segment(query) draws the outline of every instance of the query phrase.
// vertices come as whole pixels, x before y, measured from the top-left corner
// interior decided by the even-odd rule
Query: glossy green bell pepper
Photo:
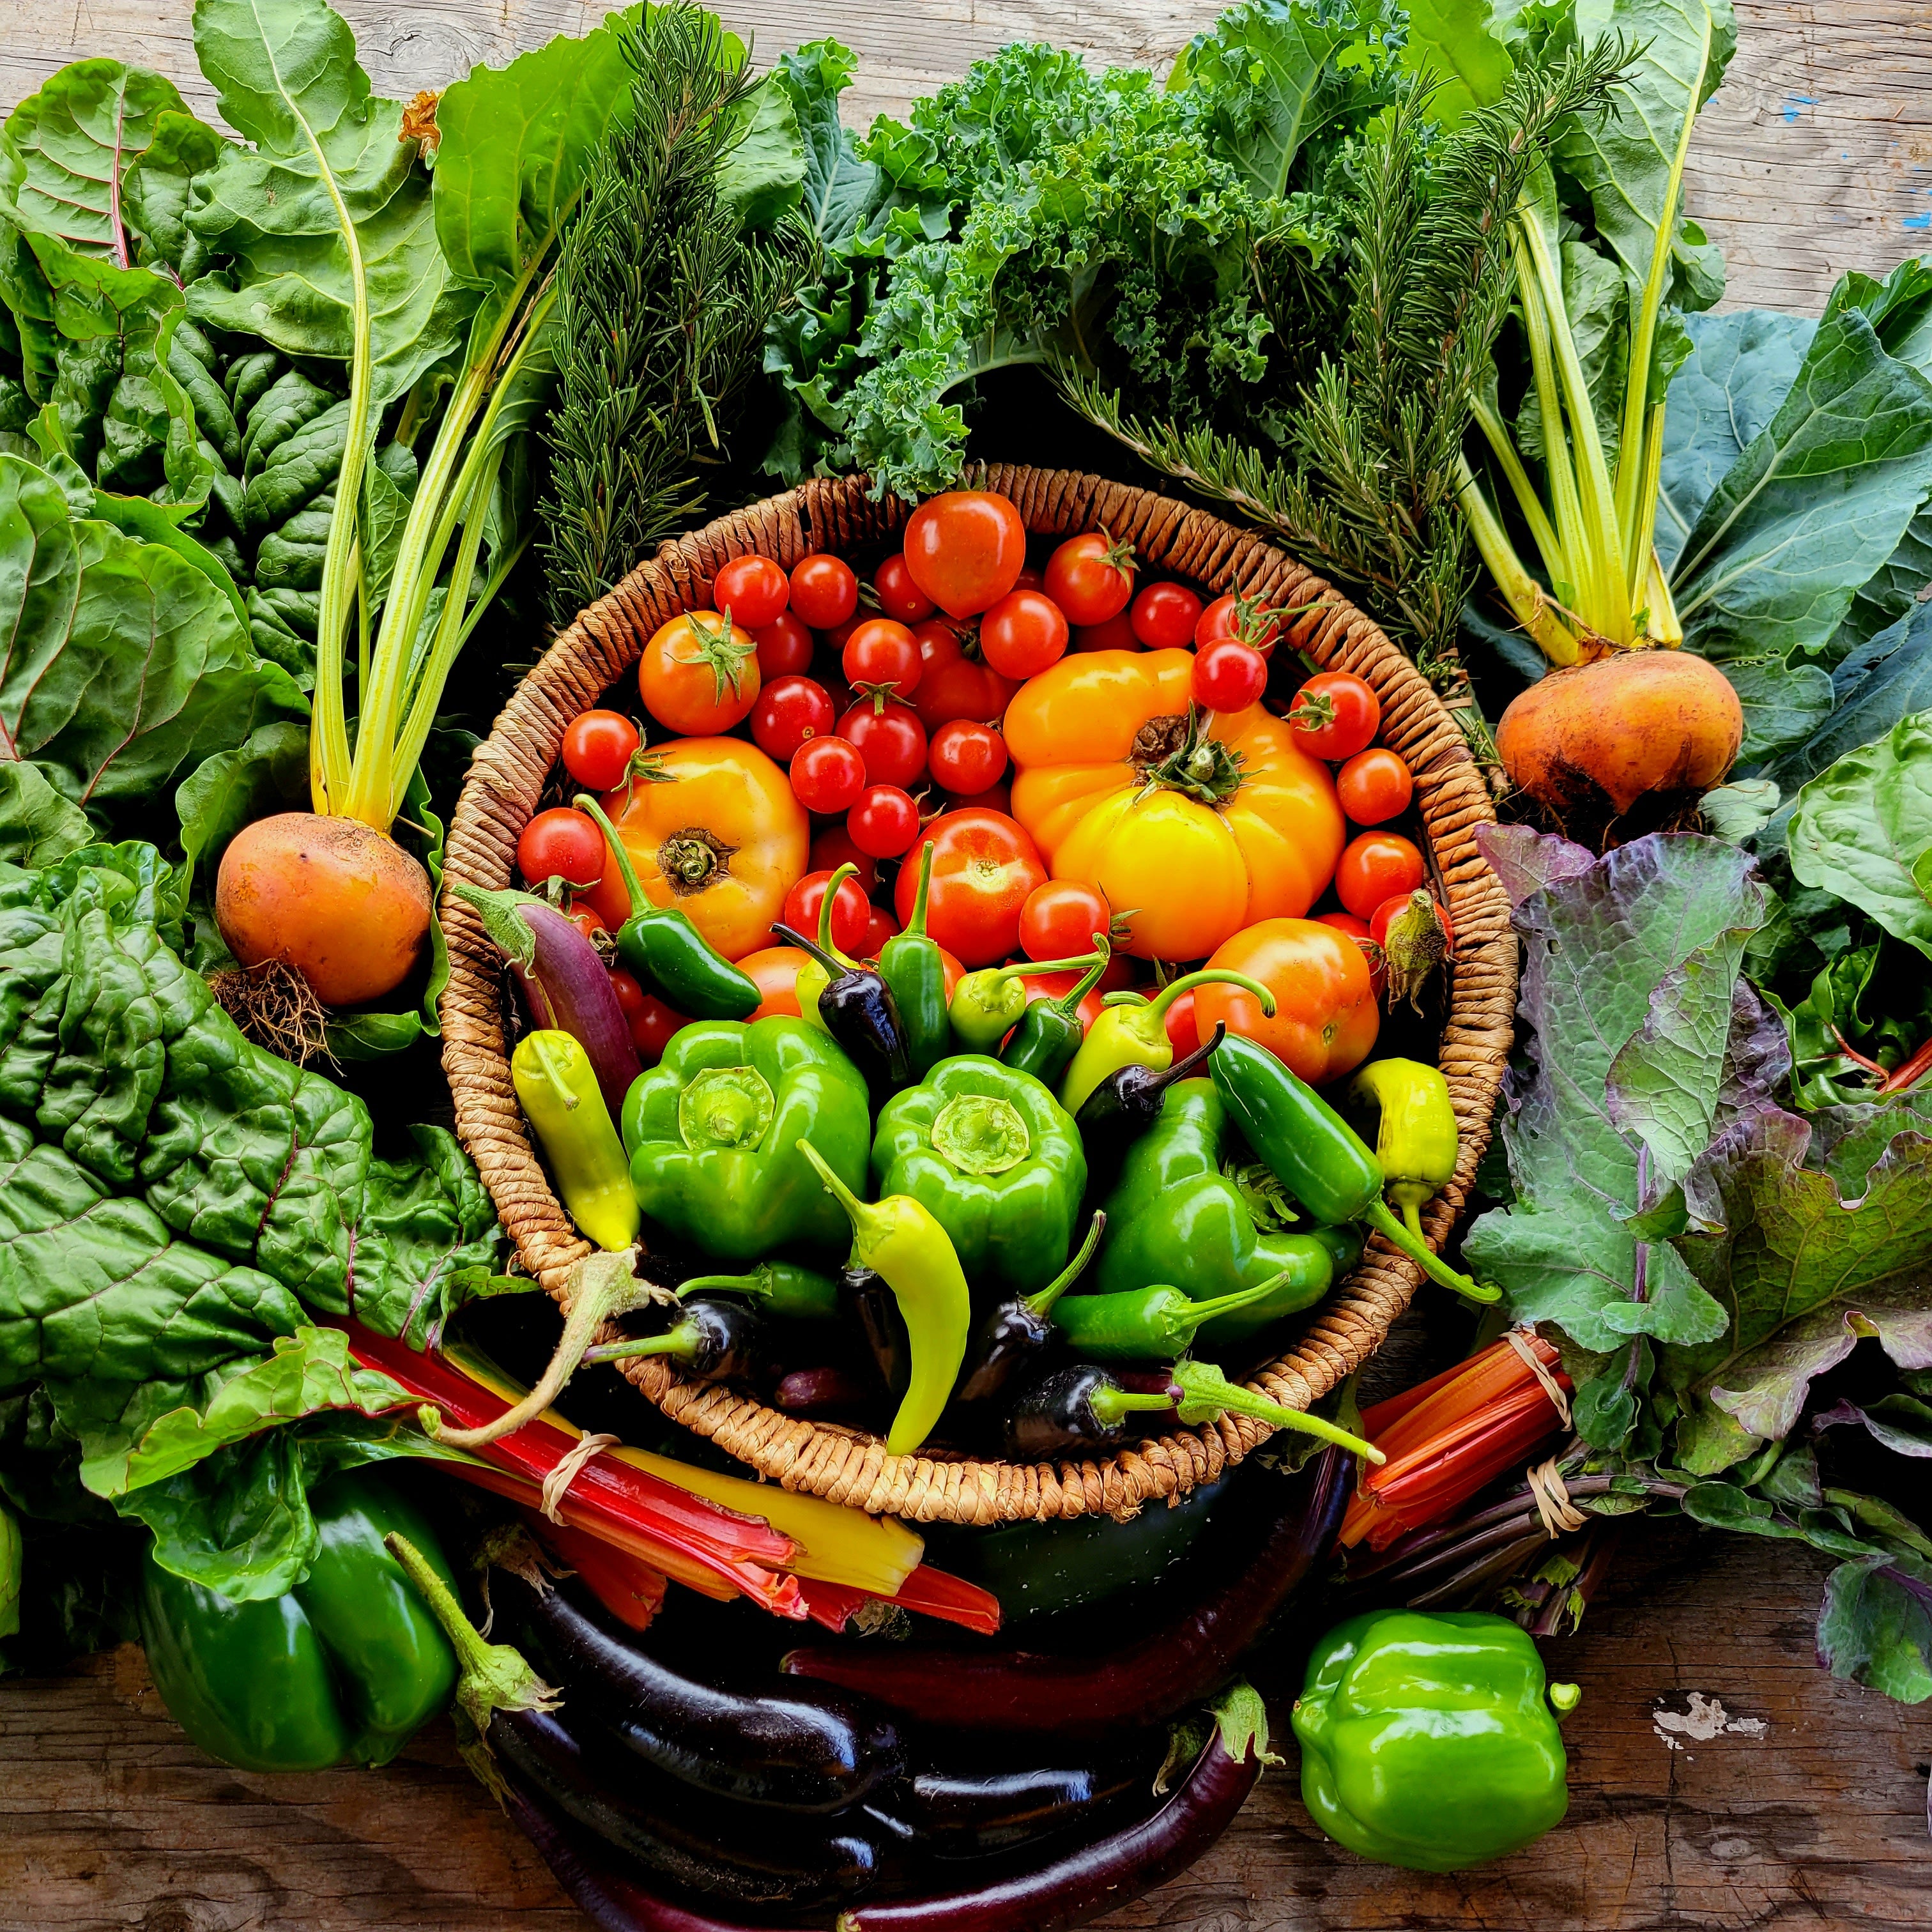
[[[1454,1871],[1512,1853],[1554,1827],[1567,1811],[1566,1756],[1555,1713],[1575,1707],[1575,1685],[1546,1686],[1544,1666],[1532,1639],[1514,1622],[1484,1612],[1426,1612],[1399,1609],[1371,1612],[1340,1624],[1316,1646],[1292,1720],[1302,1750],[1302,1796],[1315,1821],[1338,1844],[1378,1862],[1436,1872]]]
[[[453,1651],[382,1541],[392,1531],[404,1534],[450,1579],[433,1528],[384,1477],[369,1469],[337,1474],[310,1493],[321,1545],[307,1578],[284,1596],[238,1601],[161,1568],[150,1550],[145,1562],[138,1616],[150,1672],[170,1713],[194,1742],[214,1758],[250,1771],[314,1771],[349,1762],[380,1766],[393,1758],[411,1734],[448,1704],[458,1676]]]
[[[642,1211],[668,1232],[718,1259],[750,1263],[796,1246],[830,1256],[844,1253],[851,1240],[848,1219],[797,1146],[809,1138],[827,1164],[856,1192],[863,1191],[871,1124],[866,1081],[830,1036],[795,1018],[776,1016],[751,1023],[707,1022],[684,1027],[671,1039],[659,1064],[634,1082],[623,1108],[622,1136]]]
[[[1104,1204],[1108,1224],[1092,1287],[1097,1294],[1124,1293],[1154,1283],[1172,1284],[1198,1300],[1220,1299],[1280,1276],[1276,1294],[1217,1318],[1200,1330],[1199,1343],[1208,1349],[1233,1346],[1285,1316],[1310,1306],[1326,1293],[1335,1275],[1335,1254],[1328,1243],[1312,1234],[1257,1225],[1258,1204],[1223,1168],[1239,1147],[1225,1104],[1209,1080],[1192,1078],[1170,1088],[1153,1126],[1130,1148],[1112,1194]]]
[[[1064,1267],[1078,1227],[1088,1169],[1076,1124],[1040,1080],[983,1054],[963,1054],[939,1062],[920,1084],[896,1095],[880,1112],[872,1150],[872,1172],[880,1195],[906,1195],[921,1202],[944,1226],[975,1290],[1030,1293],[1046,1286]]]

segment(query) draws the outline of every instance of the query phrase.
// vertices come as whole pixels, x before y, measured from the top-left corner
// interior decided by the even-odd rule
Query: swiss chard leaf
[[[1834,1676],[1871,1688],[1904,1702],[1919,1703],[1932,1696],[1932,1565],[1922,1559],[1897,1554],[1869,1557],[1840,1565],[1829,1576],[1818,1624],[1818,1654]]]
[[[273,812],[296,808],[307,791],[308,748],[307,730],[293,723],[275,722],[260,728],[243,745],[205,760],[176,791],[175,807],[181,823],[182,845],[190,867],[205,864],[212,875],[230,840],[247,824]]]
[[[0,860],[28,869],[38,868],[91,843],[94,835],[86,815],[53,788],[36,766],[20,762],[0,763]]]

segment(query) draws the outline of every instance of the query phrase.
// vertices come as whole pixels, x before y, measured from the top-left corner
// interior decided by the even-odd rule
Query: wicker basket
[[[526,1133],[507,1067],[500,964],[471,908],[452,891],[459,882],[499,889],[510,882],[518,834],[537,806],[568,724],[635,664],[646,642],[731,556],[758,550],[788,567],[814,550],[850,551],[886,540],[903,521],[903,505],[869,499],[860,481],[817,482],[718,520],[663,549],[572,624],[526,679],[476,755],[449,828],[441,910],[452,969],[440,1006],[444,1056],[461,1138],[478,1165],[524,1266],[561,1300],[569,1267],[588,1252],[555,1198]],[[1278,550],[1226,522],[1174,500],[1080,473],[992,465],[974,480],[1013,500],[1031,533],[1064,536],[1103,524],[1148,563],[1222,592],[1238,590],[1282,607],[1320,602],[1288,634],[1317,661],[1362,675],[1381,698],[1383,737],[1411,766],[1438,880],[1451,910],[1457,951],[1440,1058],[1458,1117],[1462,1142],[1456,1178],[1423,1211],[1426,1232],[1438,1245],[1452,1226],[1484,1146],[1512,1036],[1516,956],[1504,893],[1474,846],[1474,826],[1492,818],[1488,794],[1460,733],[1425,682],[1375,623]],[[976,1525],[1106,1514],[1120,1518],[1211,1480],[1268,1438],[1265,1425],[1234,1417],[1127,1448],[1107,1460],[1034,1465],[886,1454],[881,1440],[865,1432],[788,1418],[728,1387],[695,1385],[653,1358],[624,1365],[630,1381],[668,1416],[782,1484],[876,1513]],[[1292,1350],[1257,1374],[1250,1384],[1282,1404],[1305,1408],[1367,1360],[1414,1292],[1420,1270],[1377,1237],[1354,1272],[1318,1309]]]

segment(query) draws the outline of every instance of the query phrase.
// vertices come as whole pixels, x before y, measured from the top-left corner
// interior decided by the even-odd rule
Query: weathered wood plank
[[[1932,0],[1737,0],[1741,46],[1726,82],[1700,120],[1691,160],[1690,206],[1730,261],[1730,303],[1816,312],[1837,274],[1849,267],[1881,273],[1932,241],[1932,83],[1923,52],[1932,35]],[[1093,64],[1160,64],[1218,10],[1216,0],[727,0],[725,16],[768,51],[808,37],[837,36],[862,54],[859,81],[847,97],[849,117],[862,126],[1012,38],[1033,36],[1083,49]],[[376,88],[394,96],[447,83],[478,60],[498,62],[557,32],[581,32],[604,10],[600,0],[430,0],[400,10],[385,0],[342,0]],[[65,61],[110,51],[170,74],[200,112],[213,113],[213,98],[195,69],[189,0],[14,0],[0,61],[0,101],[11,104]]]
[[[1924,1810],[1932,1707],[1907,1709],[1828,1678],[1813,1661],[1811,1620],[1823,1562],[1792,1546],[1695,1537],[1679,1527],[1632,1536],[1607,1595],[1579,1636],[1546,1646],[1552,1674],[1580,1684],[1584,1702],[1568,1725],[1574,1798],[1570,1820],[1537,1846],[1491,1868],[1442,1878],[1371,1867],[1338,1851],[1315,1831],[1299,1802],[1293,1768],[1269,1774],[1223,1844],[1178,1882],[1105,1922],[1116,1931],[1384,1932],[1384,1928],[1473,1927],[1525,1932],[1648,1932],[1656,1928],[1746,1928],[1784,1922],[1900,1929],[1932,1924],[1932,1858]],[[446,1729],[432,1731],[388,1771],[261,1778],[211,1765],[174,1730],[130,1649],[56,1680],[0,1684],[0,1838],[12,1883],[0,1893],[0,1932],[587,1932],[528,1847],[457,1763]]]

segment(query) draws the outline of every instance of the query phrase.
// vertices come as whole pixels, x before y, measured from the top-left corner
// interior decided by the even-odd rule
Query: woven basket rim
[[[886,541],[902,527],[908,507],[890,496],[875,502],[860,477],[816,480],[718,518],[662,548],[563,631],[519,686],[476,754],[450,824],[439,910],[449,946],[450,978],[440,1002],[443,1054],[462,1142],[476,1162],[523,1266],[562,1303],[570,1267],[589,1252],[556,1199],[521,1121],[506,1058],[502,964],[458,885],[500,888],[512,882],[516,839],[540,799],[568,723],[630,669],[659,625],[687,609],[728,559],[757,550],[789,567],[811,550],[847,552]],[[1474,827],[1495,818],[1488,790],[1460,730],[1415,668],[1366,614],[1274,544],[1186,502],[1084,472],[976,464],[967,484],[1000,491],[1017,503],[1030,536],[1065,536],[1102,524],[1150,565],[1220,592],[1235,590],[1279,608],[1307,607],[1284,632],[1282,646],[1366,678],[1382,702],[1382,736],[1412,766],[1433,878],[1451,913],[1457,946],[1439,1057],[1457,1114],[1460,1142],[1455,1177],[1421,1212],[1425,1234],[1438,1248],[1455,1222],[1484,1149],[1513,1036],[1517,963],[1506,894],[1474,844]],[[1174,1500],[1242,1460],[1274,1432],[1265,1424],[1238,1416],[1125,1448],[1109,1458],[1031,1465],[886,1453],[868,1432],[784,1416],[738,1390],[688,1382],[658,1358],[622,1364],[627,1379],[666,1414],[781,1484],[878,1514],[970,1524],[1133,1514],[1153,1499]],[[1250,1378],[1247,1386],[1287,1406],[1305,1410],[1369,1359],[1422,1280],[1420,1269],[1376,1235],[1355,1269],[1318,1306],[1294,1345]]]

